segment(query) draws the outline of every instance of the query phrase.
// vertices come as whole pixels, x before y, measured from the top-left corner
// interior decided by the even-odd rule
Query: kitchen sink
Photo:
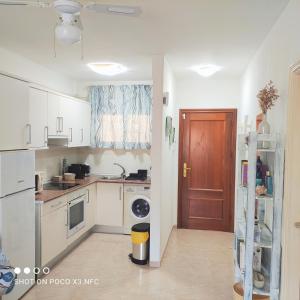
[[[99,179],[106,180],[121,180],[122,178],[121,176],[111,175],[102,175],[98,176]]]

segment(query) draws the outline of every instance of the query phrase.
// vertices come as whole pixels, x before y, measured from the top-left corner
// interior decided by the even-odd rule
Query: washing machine
[[[136,224],[146,222],[150,223],[150,212],[151,208],[150,191],[150,185],[139,184],[133,185],[127,185],[126,183],[124,190],[124,234],[131,234],[131,227]]]

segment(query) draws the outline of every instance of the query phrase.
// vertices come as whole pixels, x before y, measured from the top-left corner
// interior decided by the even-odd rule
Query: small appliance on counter
[[[45,177],[45,173],[43,172],[36,171],[35,174],[35,193],[38,194],[36,193],[41,193],[43,190],[43,186]]]
[[[85,179],[83,178],[90,175],[90,166],[85,164],[71,164],[68,168],[68,172],[76,174],[76,179]]]
[[[140,180],[145,181],[147,178],[148,171],[145,169],[139,169],[137,173],[130,173],[129,176],[126,177],[125,180]]]

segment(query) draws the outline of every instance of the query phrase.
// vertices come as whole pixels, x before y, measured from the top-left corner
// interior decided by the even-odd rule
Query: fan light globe
[[[55,29],[55,35],[58,40],[65,44],[71,45],[72,44],[79,42],[81,39],[81,29],[76,26],[69,24],[59,24],[61,25],[57,25]]]

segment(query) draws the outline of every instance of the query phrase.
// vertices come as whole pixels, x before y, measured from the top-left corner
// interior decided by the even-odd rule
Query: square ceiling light
[[[208,65],[199,65],[191,67],[191,70],[195,72],[204,77],[209,77],[213,75],[222,69],[222,67],[216,65],[210,64],[206,64]]]
[[[86,65],[93,71],[101,75],[108,76],[113,76],[126,72],[128,69],[124,66],[120,64],[116,63],[106,62],[101,62],[97,63],[90,63]]]

